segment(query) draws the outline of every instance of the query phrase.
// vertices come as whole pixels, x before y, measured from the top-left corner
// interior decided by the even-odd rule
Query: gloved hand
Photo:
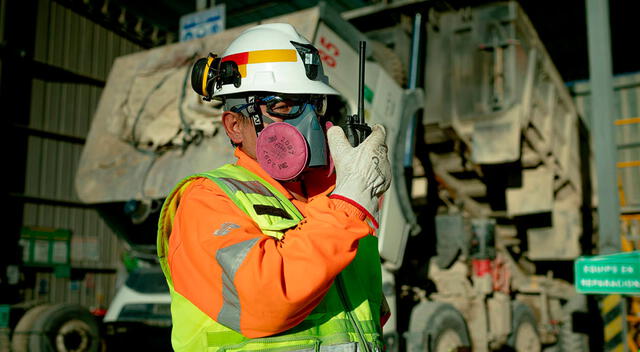
[[[347,139],[341,127],[333,126],[328,130],[327,135],[329,148],[336,169],[336,186],[331,196],[345,200],[364,209],[375,219],[378,212],[378,199],[389,187],[391,180],[391,169],[389,160],[387,155],[388,149],[385,143],[386,132],[382,125],[374,125],[371,134],[361,144],[354,148]]]

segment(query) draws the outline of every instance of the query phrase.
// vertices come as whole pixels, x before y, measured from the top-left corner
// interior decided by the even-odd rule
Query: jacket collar
[[[238,158],[236,165],[241,166],[260,177],[274,187],[290,200],[294,199],[293,195],[278,181],[273,178],[265,171],[262,168],[257,161],[246,154],[240,148],[236,147],[234,153],[234,155]],[[310,195],[309,200],[318,195],[326,195],[334,189],[335,179],[335,173],[329,177],[318,177],[318,174],[310,176],[310,180],[306,182],[307,190],[308,194]]]
[[[274,179],[265,171],[261,167],[257,161],[253,159],[241,150],[240,148],[236,147],[234,153],[234,154],[238,159],[235,165],[241,166],[253,173],[257,175],[264,180],[274,187],[289,199],[294,199],[290,192],[285,189],[278,181]]]

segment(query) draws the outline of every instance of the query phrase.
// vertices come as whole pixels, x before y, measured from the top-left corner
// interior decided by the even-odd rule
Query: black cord
[[[147,154],[157,152],[149,151],[139,148],[139,141],[136,140],[136,132],[138,123],[140,120],[143,112],[151,96],[165,84],[170,76],[179,70],[183,65],[177,67],[162,78],[151,90],[146,96],[135,117],[132,129],[132,141],[131,143],[137,151]],[[190,73],[189,66],[188,64],[184,77],[180,97],[178,103],[178,109],[182,127],[186,134],[191,134],[191,127],[185,119],[182,104],[186,95],[186,87]],[[194,53],[192,56],[185,60],[185,63],[191,63],[198,53]],[[182,149],[186,148],[187,140],[185,139],[185,144]]]
[[[136,150],[146,154],[150,153],[154,153],[153,151],[149,151],[139,148],[139,141],[136,140],[136,131],[138,123],[147,104],[149,100],[154,93],[161,88],[168,79],[176,70],[172,70],[172,71],[163,77],[160,82],[157,83],[146,96],[135,117],[132,129],[132,141],[131,143]]]

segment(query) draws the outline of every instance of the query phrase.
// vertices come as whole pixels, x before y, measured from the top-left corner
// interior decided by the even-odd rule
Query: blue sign
[[[203,37],[212,34],[222,32],[225,28],[225,3],[221,4],[206,10],[185,15],[180,18],[180,41],[182,42]]]

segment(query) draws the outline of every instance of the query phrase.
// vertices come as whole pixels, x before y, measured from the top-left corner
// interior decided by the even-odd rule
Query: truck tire
[[[12,352],[29,352],[29,338],[34,324],[43,312],[51,306],[46,304],[45,304],[36,306],[28,310],[20,319],[14,330],[11,342]]]
[[[451,305],[446,303],[430,301],[423,301],[414,308],[411,315],[410,325],[409,329],[408,350],[412,352],[440,352],[460,350],[470,350],[471,346],[468,329],[465,321],[462,315]]]
[[[512,329],[507,342],[508,346],[516,352],[540,352],[542,349],[541,342],[537,328],[537,323],[534,314],[527,304],[519,301],[514,301],[512,304]]]
[[[50,307],[43,312],[33,325],[33,331],[38,333],[30,333],[29,342],[29,351],[83,352],[95,352],[99,351],[101,344],[99,327],[95,317],[85,308],[79,305],[73,304],[58,304]]]
[[[558,339],[558,352],[581,351],[589,351],[589,337],[587,334],[574,331],[573,317],[575,313],[580,312],[584,313],[588,312],[586,295],[576,295],[569,300],[562,308],[562,315],[560,323],[560,329]]]

